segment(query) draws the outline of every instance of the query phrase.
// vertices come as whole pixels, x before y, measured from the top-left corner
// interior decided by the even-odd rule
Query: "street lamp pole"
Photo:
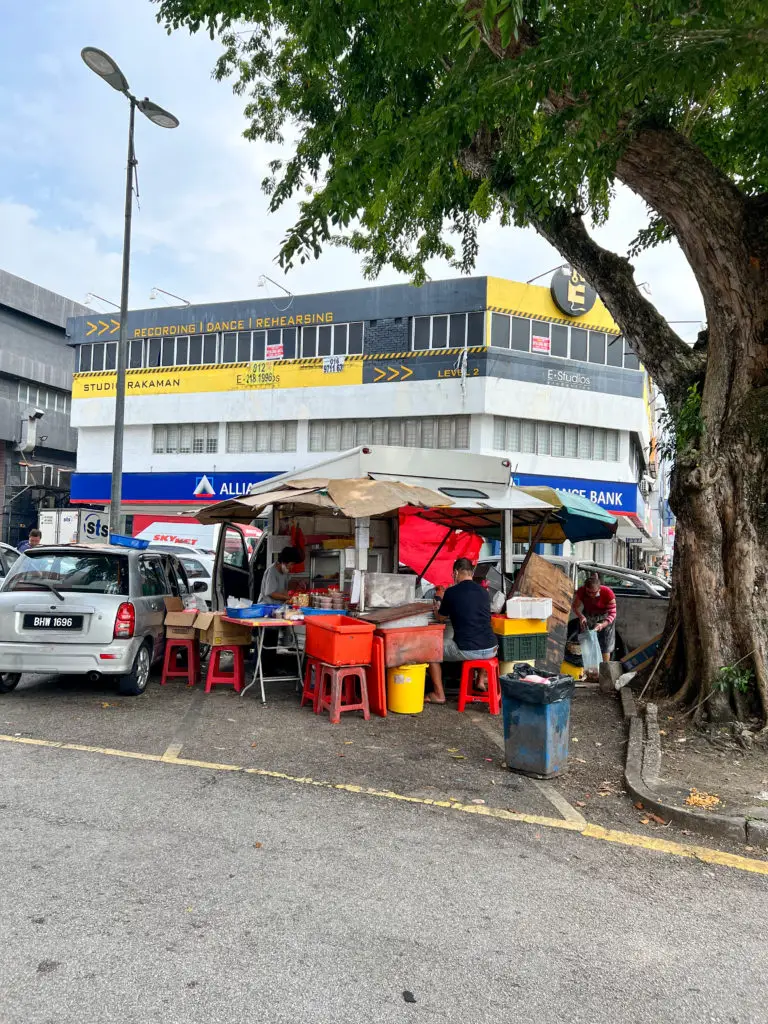
[[[115,415],[109,522],[110,535],[121,533],[122,472],[124,447],[125,401],[125,386],[128,357],[128,338],[127,321],[129,294],[130,264],[133,199],[133,183],[136,164],[134,138],[136,100],[131,94],[130,101],[128,155],[126,178],[124,231],[120,309],[120,325],[117,349]]]
[[[160,127],[175,128],[179,123],[175,116],[152,102],[147,98],[140,101],[130,92],[127,80],[114,60],[102,50],[94,47],[86,47],[81,52],[82,59],[91,70],[128,99],[130,105],[128,151],[126,175],[124,239],[123,243],[119,338],[117,343],[115,416],[109,523],[110,534],[119,534],[121,530],[121,514],[124,438],[126,373],[128,358],[128,331],[127,327],[133,199],[133,185],[136,163],[134,140],[135,114],[137,107],[147,118]]]

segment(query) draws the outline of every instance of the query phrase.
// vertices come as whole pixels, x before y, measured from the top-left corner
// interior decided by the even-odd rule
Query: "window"
[[[206,579],[210,578],[210,573],[201,562],[194,558],[180,555],[179,559],[183,566],[188,580],[202,579]]]
[[[629,369],[636,370],[640,369],[639,360],[637,356],[625,341],[624,344],[624,368]]]
[[[252,354],[251,358],[253,362],[260,362],[266,360],[266,331],[253,331],[252,342]]]
[[[217,363],[218,338],[217,334],[208,334],[203,337],[203,354],[202,363],[208,365]]]
[[[513,350],[529,352],[530,344],[530,319],[519,317],[512,317],[511,346]]]
[[[102,371],[104,368],[104,343],[95,343],[91,345],[92,353],[92,360],[91,369],[94,371]]]
[[[26,382],[18,381],[18,398],[19,402],[24,403],[28,403],[29,399],[29,386]]]
[[[340,324],[302,327],[300,333],[299,351],[295,353],[303,358],[313,358],[318,356],[363,354],[363,322]],[[287,353],[291,346],[291,339],[295,337],[295,329],[283,330],[283,343],[286,350],[285,358],[294,358]],[[293,339],[294,352],[296,343]],[[290,336],[286,342],[286,334]]]
[[[604,364],[606,360],[606,337],[604,333],[591,331],[589,333],[589,362],[600,364]]]
[[[143,365],[144,343],[142,339],[132,340],[129,345],[129,355],[128,364],[129,368],[141,368]]]
[[[196,335],[189,338],[189,365],[200,365],[202,362],[202,335]]]
[[[189,337],[177,337],[176,342],[176,365],[187,365],[189,353]]]
[[[169,593],[168,585],[160,557],[141,557],[139,561],[139,572],[143,596],[162,596]]]
[[[297,451],[297,421],[272,422],[258,422],[228,423],[226,430],[226,452],[233,454],[265,452],[280,452]]]
[[[568,327],[561,325],[551,324],[551,345],[550,354],[562,358],[568,358]]]
[[[160,366],[161,354],[161,339],[153,338],[149,339],[148,348],[148,359],[147,363],[148,367],[156,367]]]
[[[499,314],[494,312],[491,316],[491,347],[509,348],[510,344],[510,336],[511,318],[504,314]]]
[[[166,576],[168,581],[171,595],[175,597],[184,598],[190,594],[190,589],[184,568],[176,558],[169,556],[163,559]]]
[[[79,362],[79,372],[89,372],[92,367],[92,350],[93,346],[89,344],[80,345]]]
[[[581,361],[587,361],[587,331],[579,328],[571,328],[571,359]]]
[[[607,365],[621,368],[623,364],[623,358],[624,340],[622,336],[608,337],[607,356]]]
[[[482,347],[484,343],[484,325],[485,315],[482,311],[466,314],[460,314],[414,317],[412,321],[412,350],[442,349],[453,347]]]
[[[166,367],[175,365],[175,338],[164,338],[161,343],[161,365]]]
[[[155,425],[153,429],[153,451],[157,454],[171,454],[216,453],[218,449],[219,424],[215,423],[204,424]]]
[[[222,348],[221,363],[233,363],[237,361],[237,334],[229,332],[222,335]]]
[[[240,363],[247,363],[251,361],[251,332],[241,332],[238,334],[237,347],[237,361]]]
[[[309,425],[309,452],[341,451],[367,443],[414,447],[468,450],[470,437],[470,422],[468,416],[445,417],[376,419],[372,420],[325,420],[311,421]]]
[[[494,417],[493,442],[494,450],[512,453],[521,453],[590,460],[619,461],[619,432],[615,430],[577,426],[575,425],[500,417]]]
[[[117,354],[117,343],[107,343],[105,346],[105,357],[104,370],[116,370]]]

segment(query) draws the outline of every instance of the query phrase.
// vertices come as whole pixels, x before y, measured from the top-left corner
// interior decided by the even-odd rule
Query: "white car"
[[[164,551],[175,555],[183,565],[191,587],[195,590],[196,594],[207,603],[209,609],[212,605],[212,585],[214,561],[214,555],[190,545],[180,545],[160,542],[151,542],[148,551]],[[200,583],[206,583],[205,590],[194,585]]]

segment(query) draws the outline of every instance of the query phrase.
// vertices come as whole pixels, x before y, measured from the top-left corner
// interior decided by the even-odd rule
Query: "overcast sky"
[[[182,125],[174,131],[161,130],[137,115],[140,203],[134,222],[131,305],[149,307],[149,290],[155,285],[195,302],[261,297],[256,280],[266,272],[297,294],[365,285],[357,256],[331,247],[319,260],[282,276],[274,261],[293,210],[270,216],[259,184],[276,150],[243,140],[243,101],[234,96],[228,83],[215,83],[210,73],[220,48],[206,37],[177,33],[170,37],[155,23],[155,6],[146,0],[0,0],[3,29],[0,49],[0,267],[81,302],[89,291],[119,302],[127,115],[126,101],[87,69],[78,55],[85,44],[104,48],[118,61],[133,90],[174,111]],[[560,256],[533,232],[487,224],[482,231],[477,273],[526,280],[559,264]],[[698,320],[704,315],[701,297],[685,261],[676,246],[666,245],[636,260],[636,280],[650,283],[652,299],[670,320]],[[644,219],[643,206],[632,194],[621,192],[608,225],[597,234],[601,242],[623,253]],[[447,265],[437,264],[430,268],[433,279],[457,276]],[[676,327],[685,338],[694,339],[699,323]],[[389,270],[379,277],[382,284],[403,279]]]

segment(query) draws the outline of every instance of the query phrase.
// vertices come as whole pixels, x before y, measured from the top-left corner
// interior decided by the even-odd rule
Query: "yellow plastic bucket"
[[[404,714],[416,714],[423,711],[425,690],[425,679],[427,664],[416,664],[390,668],[387,672],[387,707],[390,712]]]

